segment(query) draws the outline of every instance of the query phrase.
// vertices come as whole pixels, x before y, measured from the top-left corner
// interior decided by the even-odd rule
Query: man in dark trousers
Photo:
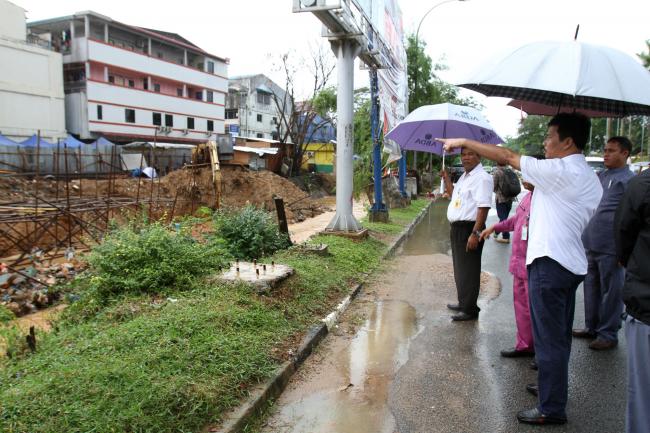
[[[604,164],[607,169],[599,174],[603,195],[594,215],[583,233],[582,238],[588,261],[588,272],[584,281],[584,295],[585,329],[573,329],[573,337],[595,339],[588,345],[591,350],[608,350],[616,347],[618,343],[618,331],[621,326],[621,315],[623,311],[623,304],[621,294],[625,276],[624,268],[618,263],[614,239],[614,216],[629,181],[633,176],[627,165],[627,160],[630,154],[632,145],[627,137],[612,137],[607,142],[604,149]]]
[[[461,160],[465,171],[454,186],[451,181],[449,174],[444,170],[440,173],[444,180],[446,192],[451,198],[447,213],[451,228],[450,234],[454,274],[458,297],[458,304],[447,304],[448,309],[459,312],[452,316],[452,320],[457,321],[477,320],[480,309],[477,304],[480,285],[481,257],[484,242],[480,238],[480,233],[484,229],[488,212],[491,206],[493,187],[493,179],[484,169],[477,153],[464,148],[461,153]]]
[[[650,433],[650,256],[650,168],[630,180],[627,190],[617,210],[615,222],[615,231],[617,254],[622,265],[626,267],[625,282],[623,288],[623,300],[626,307],[625,332],[628,351],[628,391],[626,421],[626,433]]]
[[[503,164],[498,164],[494,170],[492,175],[493,177],[495,197],[496,207],[498,218],[500,222],[507,220],[512,207],[513,199],[514,198],[505,193],[505,183],[507,182],[506,175],[506,171],[508,168]],[[494,238],[497,242],[506,243],[510,243],[510,233],[507,231],[503,232],[496,232]],[[501,239],[497,236],[501,233]]]
[[[568,368],[571,348],[576,289],[587,273],[587,260],[581,238],[582,233],[601,199],[602,189],[596,175],[586,162],[583,152],[589,137],[590,119],[578,113],[560,113],[551,119],[544,142],[545,160],[520,155],[508,148],[486,145],[470,139],[437,139],[444,143],[447,151],[460,147],[469,149],[486,158],[520,169],[524,180],[535,185],[535,192],[532,199],[526,262],[528,274],[530,304],[536,361],[538,366],[538,385],[527,385],[527,391],[538,395],[538,407],[518,412],[517,417],[520,422],[541,425],[567,423],[566,408],[568,392]]]

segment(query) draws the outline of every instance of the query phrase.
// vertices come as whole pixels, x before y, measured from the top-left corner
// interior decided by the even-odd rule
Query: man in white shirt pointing
[[[480,233],[484,229],[488,212],[491,206],[493,186],[493,178],[484,170],[477,153],[468,149],[462,149],[461,160],[465,171],[454,187],[447,172],[443,170],[441,174],[445,182],[446,192],[451,198],[447,213],[451,226],[450,234],[455,283],[457,288],[458,304],[447,304],[448,309],[459,312],[452,316],[452,320],[457,321],[477,320],[480,309],[477,305],[480,285],[481,259],[484,242],[480,240]]]
[[[486,145],[467,139],[440,139],[448,151],[458,147],[467,148],[486,158],[521,170],[524,180],[535,185],[535,193],[532,200],[526,263],[528,272],[530,302],[539,385],[527,385],[527,391],[538,395],[538,407],[518,412],[517,417],[520,422],[541,425],[566,423],[566,407],[568,391],[568,366],[570,354],[576,290],[587,272],[587,260],[580,236],[602,197],[602,188],[596,176],[586,163],[583,151],[589,138],[590,122],[588,118],[576,113],[560,113],[550,120],[544,144],[546,160],[523,156],[507,148]]]

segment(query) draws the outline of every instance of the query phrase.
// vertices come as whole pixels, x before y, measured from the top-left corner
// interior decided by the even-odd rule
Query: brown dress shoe
[[[599,339],[597,338],[589,344],[589,348],[593,350],[608,350],[612,349],[616,347],[618,343],[616,340],[607,340]]]
[[[573,337],[580,338],[588,339],[592,339],[596,338],[596,333],[587,329],[573,329],[572,332]]]

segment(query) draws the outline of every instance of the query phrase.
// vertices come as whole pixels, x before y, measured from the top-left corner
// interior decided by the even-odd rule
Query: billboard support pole
[[[331,42],[331,47],[337,57],[338,83],[337,94],[337,134],[336,157],[336,214],[325,230],[329,231],[358,232],[363,228],[355,218],[352,211],[353,195],[353,160],[354,146],[353,123],[353,97],[354,61],[361,51],[360,45],[351,39],[336,39]]]

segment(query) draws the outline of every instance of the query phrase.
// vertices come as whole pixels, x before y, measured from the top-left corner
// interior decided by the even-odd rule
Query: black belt
[[[453,226],[470,226],[468,225],[474,226],[475,222],[476,221],[455,221],[450,223]]]

